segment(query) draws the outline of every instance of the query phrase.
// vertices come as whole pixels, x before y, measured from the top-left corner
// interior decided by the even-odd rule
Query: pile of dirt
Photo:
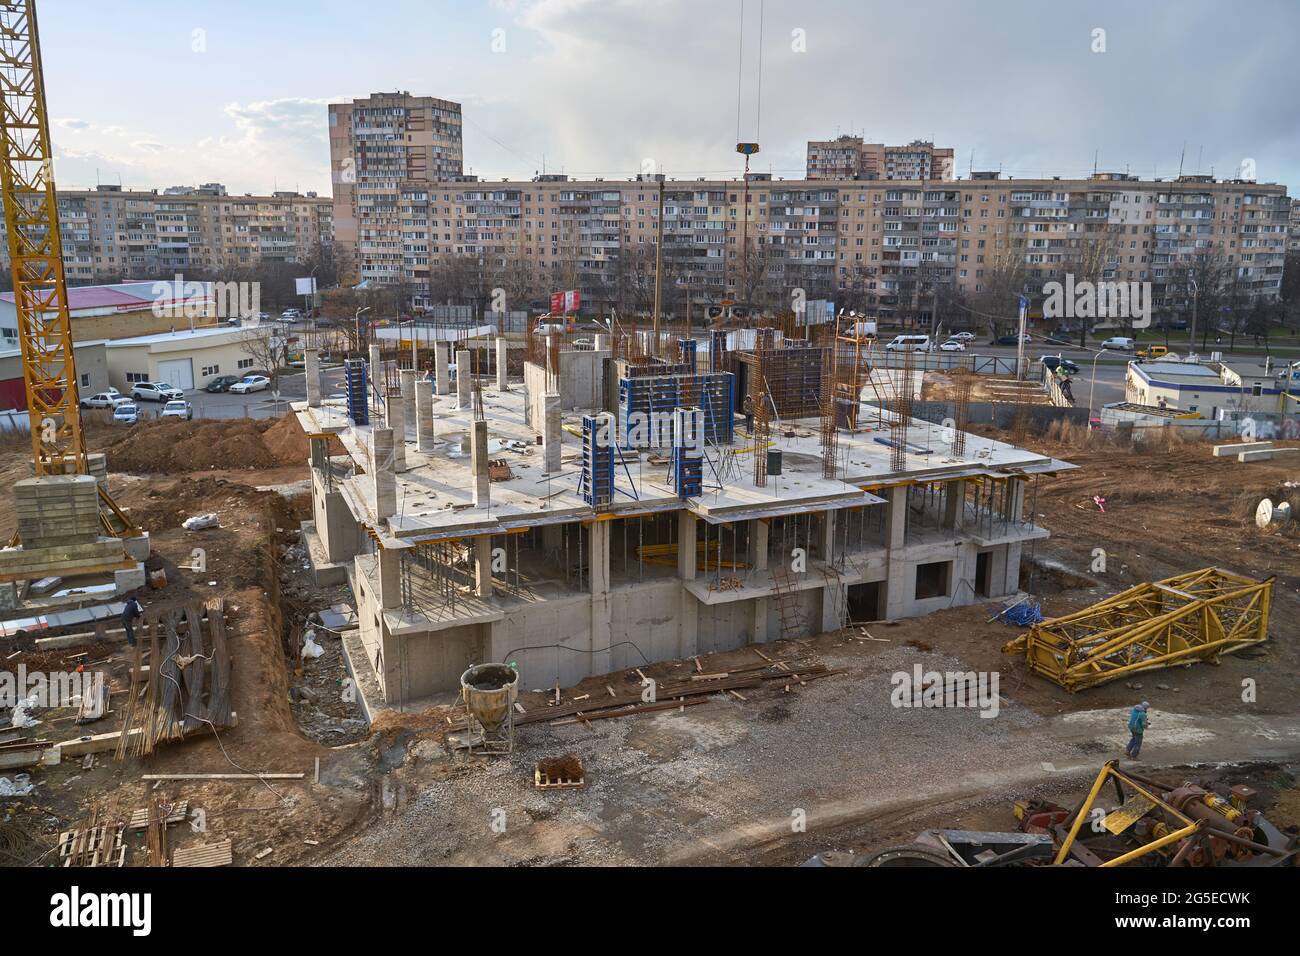
[[[110,471],[140,474],[179,474],[208,470],[260,470],[305,463],[308,456],[308,441],[295,416],[287,415],[277,420],[251,420],[150,422],[136,425],[104,449]]]

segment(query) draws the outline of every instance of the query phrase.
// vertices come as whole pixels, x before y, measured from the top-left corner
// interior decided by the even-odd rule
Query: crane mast
[[[36,476],[88,472],[82,429],[55,188],[45,96],[34,2],[0,2],[0,180],[26,389]]]
[[[36,477],[90,473],[80,413],[78,387],[63,260],[42,65],[34,0],[0,0],[0,182],[29,416],[35,473]],[[111,536],[133,536],[140,532],[114,503],[101,482],[98,489],[102,527]]]

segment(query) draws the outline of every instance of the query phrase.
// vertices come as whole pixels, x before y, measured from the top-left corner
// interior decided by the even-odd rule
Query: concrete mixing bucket
[[[480,664],[469,668],[461,677],[462,695],[470,713],[482,726],[486,739],[495,737],[506,720],[516,699],[518,674],[512,667],[504,664]]]

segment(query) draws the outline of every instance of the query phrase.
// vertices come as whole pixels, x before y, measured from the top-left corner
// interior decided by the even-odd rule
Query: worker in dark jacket
[[[742,409],[745,420],[745,424],[747,432],[752,435],[753,431],[754,413],[754,403],[751,395],[747,394],[743,398]]]
[[[124,629],[126,633],[128,645],[134,646],[136,642],[134,632],[133,621],[142,616],[142,609],[135,596],[131,594],[126,601],[121,617]]]
[[[1149,717],[1148,713],[1150,704],[1144,701],[1132,708],[1127,725],[1132,737],[1126,748],[1126,754],[1133,759],[1138,759],[1143,739],[1143,735],[1148,725]]]

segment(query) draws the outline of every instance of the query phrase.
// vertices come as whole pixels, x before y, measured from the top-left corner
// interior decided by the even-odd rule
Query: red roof
[[[70,311],[122,306],[145,306],[151,304],[150,300],[114,289],[106,287],[89,286],[68,288],[68,307]],[[0,293],[0,298],[10,303],[15,303],[15,293]]]

